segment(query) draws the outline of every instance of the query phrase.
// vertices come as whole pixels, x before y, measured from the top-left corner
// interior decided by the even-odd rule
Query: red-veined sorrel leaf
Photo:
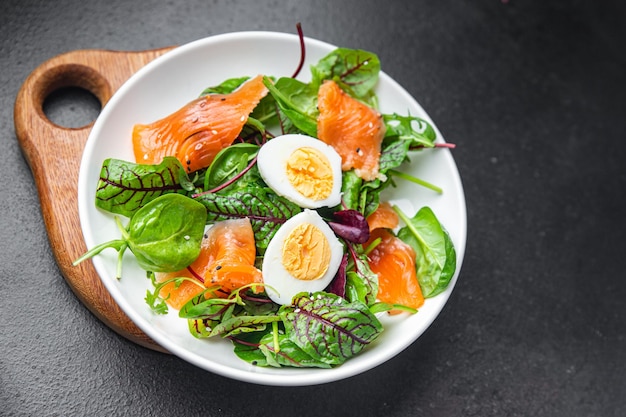
[[[298,294],[294,297],[292,305],[282,306],[279,312],[285,326],[286,332],[294,343],[309,355],[331,365],[341,364],[364,349],[367,345],[377,338],[382,330],[382,326],[378,319],[372,314],[366,305],[358,301],[349,302],[333,294],[319,292],[314,294],[302,293]]]
[[[211,223],[223,220],[249,217],[253,229],[257,248],[261,255],[275,233],[284,222],[302,210],[299,206],[262,188],[252,188],[248,190],[242,190],[226,194],[210,193],[200,195],[195,199],[207,207],[208,218],[206,222]]]
[[[175,192],[185,192],[191,185],[183,167],[177,159],[172,157],[165,157],[161,163],[156,165],[142,164],[137,164],[112,158],[106,159],[103,163],[96,192],[96,206],[104,210],[112,213],[130,217],[141,207],[163,194]]]

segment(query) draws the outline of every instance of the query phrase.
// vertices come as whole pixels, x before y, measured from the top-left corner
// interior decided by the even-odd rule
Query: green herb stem
[[[452,149],[456,148],[456,144],[452,143],[438,143],[440,142],[432,144],[432,146],[420,145],[412,146],[408,149],[411,150],[421,150],[425,148],[443,148]]]
[[[276,322],[272,322],[273,341],[275,349],[275,353],[279,353],[280,351],[280,346],[278,336],[278,323]]]
[[[112,240],[114,241],[105,242],[98,245],[94,247],[73,262],[73,266],[76,266],[82,262],[97,255],[105,249],[108,248],[112,248],[118,251],[126,244],[124,240]]]
[[[423,245],[427,246],[426,242],[423,240],[419,232],[414,226],[411,221],[411,220],[400,208],[393,204],[392,209],[395,211],[405,224],[406,226],[420,243]]]
[[[423,180],[404,173],[396,170],[389,170],[388,173],[395,176],[412,182],[425,187],[434,191],[442,195],[443,191],[440,187]]]
[[[378,237],[367,246],[364,250],[364,255],[369,255],[373,249],[381,243],[382,239],[383,238]]]
[[[128,247],[128,246],[125,242],[120,248],[118,252],[116,271],[116,279],[121,279],[122,273],[123,257],[125,252]]]
[[[115,216],[114,219],[117,226],[121,233],[124,240],[127,241],[129,238],[129,233],[127,229],[125,228],[121,222],[120,218],[117,216]]]

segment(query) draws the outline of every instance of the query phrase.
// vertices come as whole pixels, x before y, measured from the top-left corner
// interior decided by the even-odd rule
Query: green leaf
[[[364,254],[358,254],[355,261],[354,257],[349,260],[347,268],[347,275],[346,290],[352,296],[348,298],[351,301],[359,301],[369,306],[375,302],[378,292],[378,275],[371,271],[367,258]]]
[[[208,87],[201,92],[200,96],[212,94],[227,94],[231,93],[235,90],[251,77],[245,76],[243,77],[233,78],[225,80],[220,85]]]
[[[147,290],[145,301],[153,312],[157,314],[166,314],[168,311],[168,307],[165,299],[160,296],[161,289],[167,285],[173,283],[175,288],[179,288],[184,280],[196,281],[187,277],[176,277],[159,282],[158,283],[154,272],[148,271],[147,274],[154,288],[153,291]]]
[[[396,137],[402,140],[406,140],[410,142],[410,146],[414,148],[421,147],[433,147],[436,139],[436,133],[431,124],[422,118],[411,116],[403,116],[395,113],[393,114],[386,114],[382,116],[386,126],[386,132],[385,137]]]
[[[187,196],[171,193],[162,195],[151,201],[136,211],[125,229],[117,217],[115,219],[123,238],[101,244],[93,248],[74,262],[75,265],[96,255],[108,247],[118,250],[118,279],[121,275],[121,267],[122,255],[127,248],[131,250],[137,262],[142,269],[153,272],[174,272],[187,267],[199,256],[207,216],[205,207]]]
[[[354,97],[363,101],[373,104],[372,100],[374,96],[372,91],[376,85],[378,81],[380,70],[380,61],[376,54],[363,50],[343,48],[337,48],[319,61],[317,64],[311,67],[312,79],[311,85],[317,90],[324,80],[335,80],[340,86],[344,90]]]
[[[196,296],[183,305],[179,311],[179,317],[189,319],[209,320],[213,322],[220,322],[226,317],[228,317],[233,314],[233,310],[236,305],[234,301],[230,299],[220,298],[206,298],[206,292],[203,293]]]
[[[231,339],[234,346],[234,353],[241,359],[253,365],[263,367],[270,366],[267,361],[264,352],[259,349],[260,341],[264,335],[271,331],[267,329],[263,331],[247,333],[242,333]]]
[[[311,110],[309,92],[309,86],[296,80],[284,81],[277,85],[271,82],[268,77],[264,77],[264,83],[275,100],[281,111],[299,130],[308,135],[313,137],[317,137],[317,116],[306,113]],[[279,89],[279,85],[285,85],[283,89]],[[304,95],[307,99],[302,98]]]
[[[208,338],[211,332],[210,322],[209,320],[195,319],[188,319],[187,321],[189,330],[191,334],[195,337],[199,339]]]
[[[234,316],[216,325],[211,331],[210,336],[220,335],[224,337],[230,337],[242,333],[246,333],[260,331],[265,329],[267,324],[280,321],[280,317],[275,315],[268,315],[264,316]]]
[[[398,231],[398,237],[413,248],[416,253],[416,267],[418,280],[425,298],[432,297],[444,291],[452,278],[456,269],[456,253],[452,242],[447,232],[429,207],[422,207],[413,218],[409,218],[396,207],[393,207],[407,225]]]
[[[352,170],[342,172],[342,203],[345,205],[346,209],[351,209],[360,211],[359,199],[361,187],[364,181]]]
[[[211,223],[228,219],[249,218],[253,229],[258,250],[263,253],[272,237],[282,224],[302,210],[299,206],[282,197],[278,196],[266,188],[253,187],[243,190],[239,190],[225,195],[214,193],[202,194],[195,199],[205,206],[208,214],[207,221]]]
[[[141,207],[161,195],[174,192],[184,193],[194,188],[193,184],[189,179],[181,163],[175,157],[165,157],[161,163],[156,165],[138,164],[111,158],[107,159],[103,162],[97,187],[95,204],[99,208],[112,213],[130,217]]]
[[[171,272],[181,270],[191,264],[199,255],[206,222],[206,208],[189,197],[178,194],[165,194],[150,202],[135,212],[128,225],[128,245],[141,267],[147,271],[162,272]]]
[[[370,311],[365,304],[357,301],[353,302],[348,302],[336,295],[322,292],[312,294],[304,293],[296,294],[291,305],[282,306],[279,312],[285,326],[285,331],[289,338],[301,349],[313,358],[330,365],[341,364],[361,351],[378,337],[382,330],[382,325]]]
[[[277,111],[277,106],[276,102],[274,98],[271,94],[268,94],[263,97],[259,103],[255,108],[251,114],[249,118],[252,118],[263,124],[265,130],[270,126],[274,125],[278,125],[279,121]]]
[[[378,302],[370,306],[370,311],[374,314],[396,310],[405,311],[409,313],[413,314],[417,313],[417,309],[400,304]]]
[[[274,336],[271,332],[261,337],[259,349],[263,354],[268,364],[275,366],[298,367],[305,367],[330,368],[330,365],[308,354],[295,343],[285,334],[278,334],[277,340],[279,348],[276,349]]]
[[[205,189],[210,190],[217,187],[245,169],[253,158],[259,152],[259,146],[254,144],[243,143],[234,144],[221,150],[216,156],[207,170],[205,177]]]
[[[381,181],[379,178],[371,181],[364,181],[355,174],[353,170],[343,172],[342,179],[342,202],[346,208],[356,210],[362,213],[366,217],[378,208],[380,198],[380,193],[391,183],[388,181]]]
[[[318,114],[317,103],[317,89],[314,89],[310,84],[302,82],[296,79],[288,77],[280,77],[273,86],[280,91],[282,97],[286,98],[293,108],[313,118],[316,118]]]
[[[379,161],[379,169],[380,173],[385,174],[390,170],[398,167],[403,163],[408,160],[408,153],[411,142],[407,140],[397,139],[392,141],[388,140],[384,140]]]
[[[283,333],[278,334],[275,340],[274,334],[270,329],[263,331],[248,333],[243,333],[231,338],[234,345],[234,352],[239,358],[256,366],[265,367],[307,367],[330,368],[331,366],[325,363],[315,359],[302,350]],[[277,350],[274,344],[277,339],[279,346]]]

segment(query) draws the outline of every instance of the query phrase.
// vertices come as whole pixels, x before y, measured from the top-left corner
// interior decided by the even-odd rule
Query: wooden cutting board
[[[140,345],[159,351],[166,352],[137,327],[116,304],[104,286],[90,261],[84,262],[74,268],[71,263],[86,251],[79,220],[77,200],[77,185],[80,162],[85,144],[93,124],[80,128],[65,128],[52,123],[43,112],[43,102],[50,93],[62,87],[79,87],[87,90],[99,98],[102,108],[126,80],[144,65],[173,48],[169,47],[160,49],[132,52],[100,50],[77,50],[54,57],[40,65],[28,76],[17,95],[14,111],[14,121],[17,138],[33,174],[40,200],[42,213],[52,249],[62,274],[74,292],[90,311],[117,333]]]

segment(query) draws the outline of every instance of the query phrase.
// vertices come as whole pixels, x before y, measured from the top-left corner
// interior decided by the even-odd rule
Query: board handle
[[[16,135],[26,160],[33,174],[39,197],[43,219],[54,256],[63,276],[75,294],[88,309],[115,332],[142,346],[164,352],[166,351],[139,329],[126,315],[112,298],[102,283],[90,260],[75,266],[71,263],[86,251],[78,214],[77,191],[78,175],[83,149],[94,123],[78,128],[62,127],[50,121],[43,112],[43,103],[52,92],[65,87],[78,87],[90,92],[100,101],[102,109],[112,96],[130,76],[149,62],[173,48],[167,47],[159,49],[133,52],[101,50],[81,50],[69,52],[52,58],[38,66],[25,80],[17,95],[14,110],[14,121]]]

